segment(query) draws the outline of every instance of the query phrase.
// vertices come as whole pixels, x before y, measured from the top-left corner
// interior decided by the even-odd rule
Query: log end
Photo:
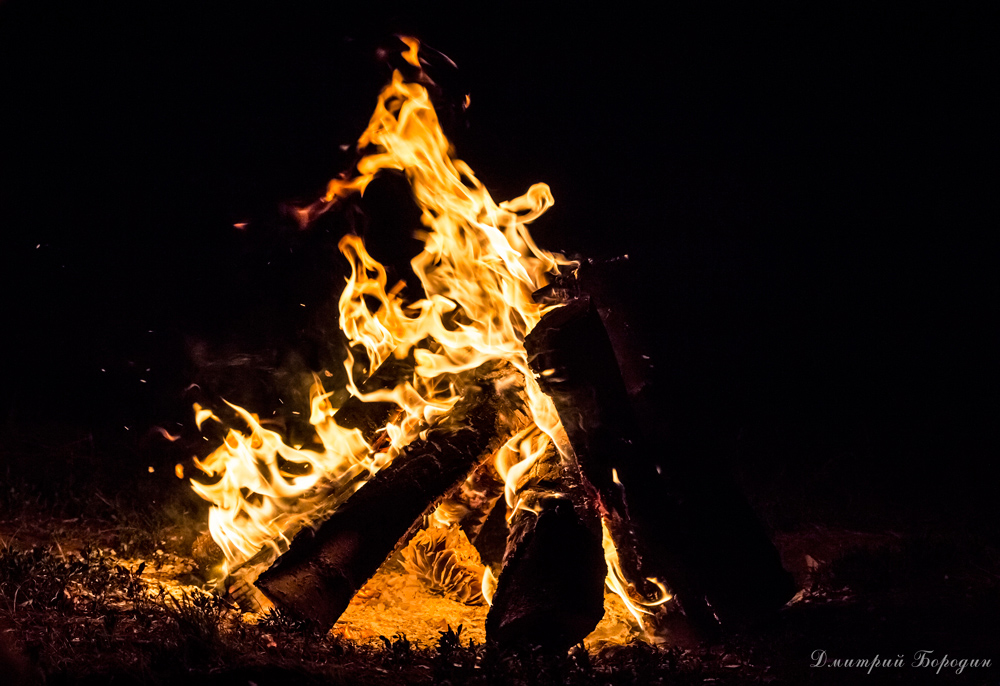
[[[543,503],[529,534],[530,538],[517,547],[514,555],[505,562],[486,622],[487,637],[501,647],[536,646],[553,651],[564,651],[583,640],[597,625],[604,613],[604,579],[607,571],[600,540],[582,523],[568,498],[552,498]]]
[[[292,568],[285,567],[275,574],[272,570],[265,571],[254,584],[276,605],[298,617],[315,623],[325,628],[333,625],[343,613],[357,590],[341,575],[327,575],[321,565],[306,563]]]

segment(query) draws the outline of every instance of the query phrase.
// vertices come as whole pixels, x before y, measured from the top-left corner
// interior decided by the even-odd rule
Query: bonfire
[[[255,612],[277,606],[300,617],[352,634],[421,633],[420,625],[442,610],[420,592],[468,607],[456,616],[474,636],[509,644],[543,645],[563,650],[583,640],[640,638],[657,644],[711,636],[732,606],[773,609],[789,598],[791,585],[769,543],[748,577],[764,581],[753,602],[733,603],[725,592],[704,588],[670,525],[679,495],[631,411],[613,350],[593,301],[575,280],[579,263],[538,246],[528,229],[554,203],[549,187],[538,182],[520,197],[498,203],[457,154],[439,124],[416,39],[404,38],[403,64],[381,93],[368,126],[358,140],[356,167],[330,182],[324,198],[296,212],[304,227],[389,170],[404,174],[421,214],[423,250],[409,262],[423,292],[408,298],[405,282],[389,283],[386,268],[371,256],[359,236],[345,235],[338,246],[352,268],[339,301],[340,327],[349,344],[344,364],[350,400],[335,408],[318,374],[311,391],[310,417],[321,451],[290,445],[245,408],[231,406],[242,421],[206,459],[194,461],[202,474],[190,483],[211,505],[208,526],[219,556],[218,586]],[[507,541],[501,558],[484,561],[475,541],[490,517],[502,519]],[[211,409],[195,406],[197,424],[222,421]],[[388,612],[400,623],[392,628],[375,618]]]

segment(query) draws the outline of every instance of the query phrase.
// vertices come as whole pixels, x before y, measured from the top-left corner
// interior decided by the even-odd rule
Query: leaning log
[[[500,479],[494,464],[496,455],[490,455],[457,487],[440,504],[436,510],[433,517],[440,526],[456,526],[462,530],[469,541],[474,542],[504,490],[504,484]],[[513,434],[525,427],[530,420],[523,414],[524,419],[515,426],[510,427],[509,433]]]
[[[685,621],[680,623],[705,640],[714,638],[720,626],[775,612],[791,596],[795,589],[773,546],[749,507],[730,502],[744,498],[718,474],[700,474],[698,465],[678,463],[698,459],[694,454],[667,454],[647,436],[636,419],[618,367],[616,355],[600,317],[590,298],[584,295],[547,314],[524,341],[542,389],[552,398],[585,477],[598,491],[602,510],[621,557],[624,572],[640,593],[650,591],[646,577],[657,577],[669,586],[675,597],[651,621],[677,624],[679,610]],[[705,516],[708,501],[718,505],[711,523]],[[721,502],[714,486],[725,492]],[[716,551],[710,556],[704,553],[709,547]],[[688,478],[698,472],[700,479]]]
[[[342,428],[358,430],[375,453],[384,448],[388,441],[387,433],[378,433],[389,423],[397,419],[403,411],[395,403],[381,401],[367,402],[351,394],[334,414],[334,422]],[[267,608],[268,602],[254,585],[260,568],[273,562],[279,553],[273,546],[265,546],[250,558],[232,568],[222,583],[228,595],[242,610],[258,612]],[[412,359],[399,360],[392,356],[361,384],[361,391],[365,394],[395,386],[408,374],[412,373]],[[196,540],[192,550],[192,555],[203,571],[208,571],[224,561],[224,554],[207,531]],[[357,487],[363,476],[359,474],[352,479],[321,484],[317,487],[325,497],[325,502],[336,504]],[[290,537],[296,536],[301,529],[300,525],[285,533]],[[321,510],[314,516],[321,519],[326,513]]]
[[[502,567],[486,622],[487,638],[502,647],[537,646],[550,651],[565,651],[585,638],[598,624],[604,613],[604,580],[607,573],[600,536],[600,520],[594,505],[585,493],[575,464],[563,465],[551,445],[550,450],[529,471],[526,482],[518,493],[518,502],[509,522],[510,530]]]
[[[452,410],[446,423],[434,427],[406,448],[317,528],[304,530],[294,539],[289,548],[255,583],[267,597],[284,609],[329,628],[339,618],[356,592],[373,576],[383,562],[423,526],[430,509],[476,467],[481,459],[495,448],[499,426],[504,426],[517,411],[518,393],[508,384],[498,384],[513,373],[508,365],[481,376]]]
[[[348,397],[334,414],[334,422],[343,429],[357,429],[366,442],[373,445],[373,453],[382,447],[378,442],[384,434],[378,432],[400,415],[401,409],[393,402],[366,402],[356,396],[352,395]],[[391,357],[360,385],[362,392],[367,393],[392,387],[397,384],[413,365],[409,360],[401,361]],[[202,569],[206,571],[222,562],[224,558],[221,548],[213,541],[209,533],[205,532],[193,544],[192,555]],[[256,554],[231,570],[231,575],[244,567],[255,567],[273,559],[274,551],[269,545]],[[340,502],[337,493],[352,488],[352,482],[332,484],[321,484],[317,487],[328,495],[331,502]],[[288,533],[295,535],[298,529]]]

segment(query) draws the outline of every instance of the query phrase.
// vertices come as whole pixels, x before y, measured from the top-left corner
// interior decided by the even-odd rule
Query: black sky
[[[557,205],[534,231],[541,245],[600,260],[629,254],[629,264],[601,267],[614,299],[639,331],[636,344],[656,362],[650,381],[668,400],[671,421],[726,440],[779,427],[815,454],[851,454],[859,471],[876,462],[883,478],[912,466],[931,474],[943,463],[968,467],[997,448],[995,223],[996,48],[986,17],[951,5],[929,10],[847,12],[841,8],[637,11],[623,6],[558,13],[466,8],[463,14],[349,10],[335,2],[302,4],[60,3],[8,0],[0,5],[0,138],[6,362],[5,415],[9,423],[30,426],[53,394],[63,398],[65,422],[89,426],[150,425],[174,421],[189,403],[183,388],[229,358],[266,371],[295,359],[313,368],[329,360],[324,319],[342,274],[334,251],[337,223],[300,233],[281,208],[311,200],[352,158],[339,148],[356,140],[390,71],[377,49],[395,49],[394,33],[411,33],[456,61],[457,71],[435,60],[446,104],[471,94],[472,108],[449,123],[455,145],[499,200],[519,194],[537,180],[551,184]],[[366,218],[373,253],[400,262],[411,245],[392,210],[395,189],[388,182]],[[273,402],[263,371],[251,384],[225,390]]]

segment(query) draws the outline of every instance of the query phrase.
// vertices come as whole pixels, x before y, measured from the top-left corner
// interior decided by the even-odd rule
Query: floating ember
[[[423,250],[409,262],[425,297],[408,302],[403,296],[404,282],[389,285],[385,268],[371,256],[358,236],[346,235],[339,244],[352,269],[339,302],[340,326],[350,345],[345,363],[350,401],[337,409],[318,377],[311,393],[311,417],[322,451],[292,447],[243,408],[231,406],[247,426],[230,429],[222,445],[196,465],[206,476],[192,481],[195,491],[212,503],[208,527],[224,558],[218,577],[250,606],[267,604],[254,587],[283,608],[331,627],[358,606],[373,607],[380,615],[421,604],[412,596],[418,589],[461,606],[491,605],[485,622],[486,636],[505,644],[530,643],[565,649],[592,633],[605,613],[605,584],[623,605],[611,623],[643,630],[645,639],[662,641],[667,630],[694,621],[689,633],[709,632],[718,618],[681,561],[663,554],[670,531],[657,531],[631,516],[624,495],[635,487],[640,507],[648,489],[614,470],[619,461],[643,463],[640,432],[631,416],[613,352],[589,299],[572,291],[576,262],[537,246],[527,227],[554,203],[546,184],[534,184],[523,196],[498,204],[453,149],[438,122],[414,39],[404,38],[408,76],[398,69],[379,96],[374,114],[357,147],[362,157],[353,171],[331,181],[325,197],[298,213],[304,224],[368,185],[384,169],[404,173],[421,213]],[[483,560],[472,544],[497,519],[508,528],[506,549],[495,559]],[[198,423],[221,420],[209,410],[196,407]],[[596,369],[590,374],[576,363],[592,354]],[[365,630],[352,619],[345,635],[364,636]],[[484,608],[468,616],[480,623],[472,633],[481,632]],[[616,634],[605,622],[599,637]],[[490,517],[499,502],[507,514]],[[679,584],[680,599],[667,590]]]

